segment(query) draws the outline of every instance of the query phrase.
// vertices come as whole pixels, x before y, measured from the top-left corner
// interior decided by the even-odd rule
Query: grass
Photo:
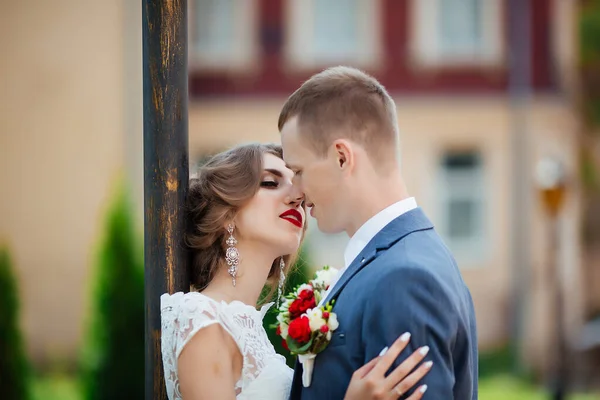
[[[77,380],[68,375],[58,375],[54,375],[37,377],[33,380],[32,389],[32,400],[81,400],[82,398],[81,389]]]
[[[548,392],[543,389],[530,384],[506,374],[485,378],[480,380],[479,393],[479,400],[550,400],[550,396]],[[600,394],[578,394],[569,396],[569,400],[600,400]]]
[[[541,389],[509,375],[498,375],[480,380],[479,400],[550,400],[549,393]],[[75,379],[66,375],[58,375],[47,377],[39,377],[35,379],[33,386],[33,400],[81,400],[82,398],[79,385]],[[578,394],[569,397],[569,400],[600,400],[600,394]]]

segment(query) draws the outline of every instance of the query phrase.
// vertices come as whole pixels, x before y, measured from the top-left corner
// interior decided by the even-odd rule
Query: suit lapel
[[[387,225],[379,232],[375,236],[367,245],[363,250],[353,261],[329,294],[324,303],[325,304],[337,298],[342,290],[357,273],[371,263],[377,257],[380,252],[387,249],[411,233],[423,230],[432,229],[433,225],[425,215],[421,208],[417,208],[398,217]]]
[[[343,289],[354,276],[363,268],[375,260],[380,253],[411,233],[423,230],[432,229],[433,225],[425,215],[420,207],[406,213],[400,216],[391,222],[385,227],[372,239],[358,256],[353,261],[329,294],[326,298],[324,304],[337,298]],[[303,387],[301,382],[302,370],[302,365],[296,360],[293,382],[290,397],[291,400],[300,399]]]

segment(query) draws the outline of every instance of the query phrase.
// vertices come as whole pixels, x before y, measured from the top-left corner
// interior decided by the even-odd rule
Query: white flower
[[[327,341],[331,341],[332,336],[332,332],[333,331],[329,330],[326,335],[326,337]]]
[[[338,274],[338,270],[334,268],[329,267],[328,269],[323,269],[316,272],[316,276],[315,280],[318,284],[323,286],[324,287],[331,285],[331,284],[337,275]]]
[[[311,309],[307,310],[307,315],[309,319],[309,324],[311,331],[318,331],[322,326],[326,324],[326,322],[323,318],[322,311],[320,308],[313,308],[315,309]]]
[[[286,299],[282,302],[282,303],[280,307],[280,311],[285,312],[287,312],[289,309],[289,307],[293,301],[294,300]]]
[[[327,324],[330,331],[332,331],[336,330],[339,326],[339,325],[336,314],[334,313],[330,313],[329,315],[328,322]]]
[[[277,321],[281,324],[285,323],[289,317],[289,313],[281,313],[277,315]]]
[[[284,340],[287,339],[288,334],[288,330],[289,326],[286,324],[282,323],[280,326],[281,334],[281,336]]]

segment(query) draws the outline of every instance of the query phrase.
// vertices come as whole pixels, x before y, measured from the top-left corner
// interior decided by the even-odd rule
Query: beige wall
[[[2,96],[0,107],[0,180],[2,187],[0,214],[0,241],[10,244],[22,295],[22,322],[30,352],[38,359],[74,356],[79,341],[88,295],[90,268],[107,201],[123,160],[124,123],[123,92],[122,10],[117,1],[63,1],[50,2],[28,1],[4,2],[0,15],[0,73]]]

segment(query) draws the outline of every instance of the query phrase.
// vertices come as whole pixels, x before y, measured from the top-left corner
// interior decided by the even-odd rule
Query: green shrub
[[[92,297],[91,323],[89,324],[87,341],[82,354],[83,390],[84,398],[89,400],[140,399],[144,398],[144,359],[145,355],[144,336],[144,288],[143,255],[142,248],[136,240],[129,201],[123,189],[117,195],[107,215],[97,260]]]
[[[288,293],[300,284],[307,283],[312,277],[310,273],[310,269],[306,251],[302,247],[297,261],[286,278],[283,292],[283,296]],[[295,365],[296,356],[292,356],[282,345],[282,338],[276,335],[275,330],[271,326],[277,323],[276,318],[276,304],[274,304],[263,320],[263,325],[268,335],[269,339],[275,348],[277,353],[286,356],[287,364],[291,367]],[[277,301],[276,296],[272,301]]]
[[[600,0],[588,0],[582,3],[579,22],[580,63],[582,84],[582,95],[584,116],[591,125],[596,127],[600,127],[600,71],[597,69],[600,68]]]
[[[17,282],[12,270],[10,257],[7,249],[3,245],[0,249],[0,397],[5,400],[25,400],[30,398],[28,387],[29,379],[29,367],[23,344],[22,334],[19,328],[19,304]]]

